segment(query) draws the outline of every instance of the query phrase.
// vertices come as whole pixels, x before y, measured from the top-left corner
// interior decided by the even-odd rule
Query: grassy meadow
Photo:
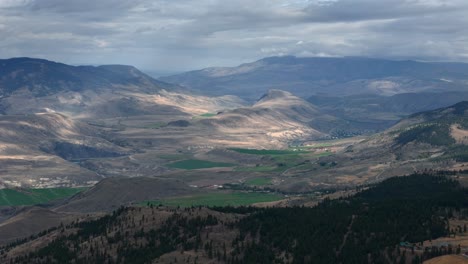
[[[0,189],[0,206],[15,206],[28,205],[41,204],[60,199],[72,196],[77,193],[82,191],[87,188],[48,188],[46,189]]]

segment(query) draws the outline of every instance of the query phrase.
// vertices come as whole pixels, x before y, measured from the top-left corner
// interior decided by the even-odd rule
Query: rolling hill
[[[308,125],[312,120],[326,116],[309,103],[291,94],[291,93],[278,90],[270,90],[265,94],[254,104],[250,107],[239,108],[219,113],[213,117],[200,120],[199,123],[221,133],[230,134],[255,134],[260,137],[269,137],[271,140],[276,139],[281,141],[299,139],[326,137],[326,132],[321,132]],[[328,118],[333,120],[333,116]]]
[[[0,181],[2,186],[23,186],[45,187],[50,185],[59,186],[87,185],[91,182],[96,182],[102,178],[95,173],[79,166],[71,161],[81,159],[111,157],[117,157],[131,153],[131,150],[120,147],[104,139],[102,132],[86,123],[71,119],[61,114],[55,113],[40,113],[40,114],[0,116]]]

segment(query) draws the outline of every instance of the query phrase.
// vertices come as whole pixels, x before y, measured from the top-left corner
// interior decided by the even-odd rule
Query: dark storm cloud
[[[468,12],[468,2],[459,0],[314,0],[243,0],[233,1],[211,0],[69,0],[0,0],[0,57],[24,56],[41,57],[76,64],[80,63],[93,64],[117,63],[132,64],[147,70],[169,72],[216,65],[234,65],[267,56],[291,54],[301,56],[367,56],[403,59],[468,61],[468,21],[465,17]]]
[[[440,14],[455,11],[459,8],[459,4],[453,4],[454,1],[439,1],[423,0],[419,1],[415,0],[385,0],[381,1],[377,0],[343,0],[339,1],[331,1],[327,4],[319,5],[311,5],[304,9],[308,13],[310,21],[321,22],[340,22],[375,20],[400,18],[418,16],[426,16],[434,14]]]

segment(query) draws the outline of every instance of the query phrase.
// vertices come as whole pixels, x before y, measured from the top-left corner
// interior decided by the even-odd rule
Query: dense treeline
[[[137,210],[141,212],[141,208],[123,207],[109,215],[92,221],[79,222],[62,228],[61,233],[66,229],[70,230],[77,229],[77,231],[67,235],[63,235],[54,240],[46,246],[36,251],[23,256],[18,256],[10,260],[11,263],[125,263],[131,264],[148,263],[166,253],[174,251],[180,248],[188,251],[202,249],[201,230],[205,227],[219,224],[217,218],[212,215],[188,217],[175,212],[155,228],[143,228],[144,223],[157,218],[145,219],[145,213],[138,220],[133,216]],[[8,245],[4,250],[11,249],[13,245]],[[27,242],[23,240],[19,243],[15,243],[13,246]]]
[[[389,179],[351,198],[331,201],[327,200],[313,208],[271,208],[255,212],[240,221],[237,226],[240,230],[240,237],[235,241],[235,246],[247,236],[251,238],[246,250],[238,254],[241,263],[270,263],[274,262],[311,263],[397,263],[403,258],[397,254],[387,254],[385,250],[396,246],[402,241],[418,242],[443,236],[448,234],[448,219],[451,209],[459,211],[463,208],[468,208],[468,193],[466,189],[461,188],[457,182],[444,177],[421,174],[405,177],[397,177]],[[233,212],[239,213],[248,210],[232,207]]]
[[[163,211],[167,216],[162,220],[153,206],[144,208],[122,208],[109,215],[95,220],[80,222],[58,228],[56,238],[39,250],[7,259],[12,263],[149,263],[171,252],[172,263],[261,263],[403,263],[409,258],[415,263],[421,263],[424,259],[456,251],[452,249],[427,248],[416,254],[402,250],[398,246],[400,242],[416,243],[450,234],[448,222],[453,215],[468,216],[468,191],[449,177],[437,176],[432,172],[388,179],[353,196],[334,200],[325,200],[313,208],[300,207],[278,208],[233,207],[170,209],[170,213]],[[193,252],[187,258],[183,251]]]

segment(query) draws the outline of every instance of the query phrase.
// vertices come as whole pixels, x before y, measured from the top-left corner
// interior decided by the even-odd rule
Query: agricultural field
[[[167,206],[178,206],[182,207],[201,206],[229,206],[227,205],[236,206],[249,205],[257,203],[277,201],[284,198],[282,195],[266,193],[250,192],[235,192],[231,193],[221,192],[216,193],[202,194],[192,196],[171,198],[153,201],[144,202],[143,204],[148,204],[157,205],[161,204]]]
[[[203,114],[199,115],[202,117],[212,117],[217,115],[214,113],[205,113]]]
[[[305,165],[309,167],[313,165],[314,161],[320,158],[330,156],[335,154],[335,152],[327,150],[325,151],[317,149],[332,145],[329,143],[320,144],[320,147],[316,146],[312,147],[302,147],[292,148],[285,150],[275,150],[253,149],[247,149],[235,148],[229,149],[240,153],[250,155],[260,155],[265,157],[264,161],[254,166],[242,166],[235,168],[236,171],[255,172],[271,172],[282,173],[290,169],[297,167],[301,167]]]
[[[28,205],[41,204],[71,196],[88,188],[49,188],[47,189],[26,189],[22,190],[8,189],[0,189],[0,206],[15,206]]]
[[[236,166],[235,164],[219,162],[206,161],[204,160],[189,159],[187,160],[183,160],[172,163],[168,165],[168,167],[173,168],[189,170],[202,169],[210,168],[223,167],[232,167]]]
[[[201,114],[197,116],[195,116],[191,119],[197,119],[210,118],[215,116],[218,114],[212,113],[203,113],[205,114]]]

